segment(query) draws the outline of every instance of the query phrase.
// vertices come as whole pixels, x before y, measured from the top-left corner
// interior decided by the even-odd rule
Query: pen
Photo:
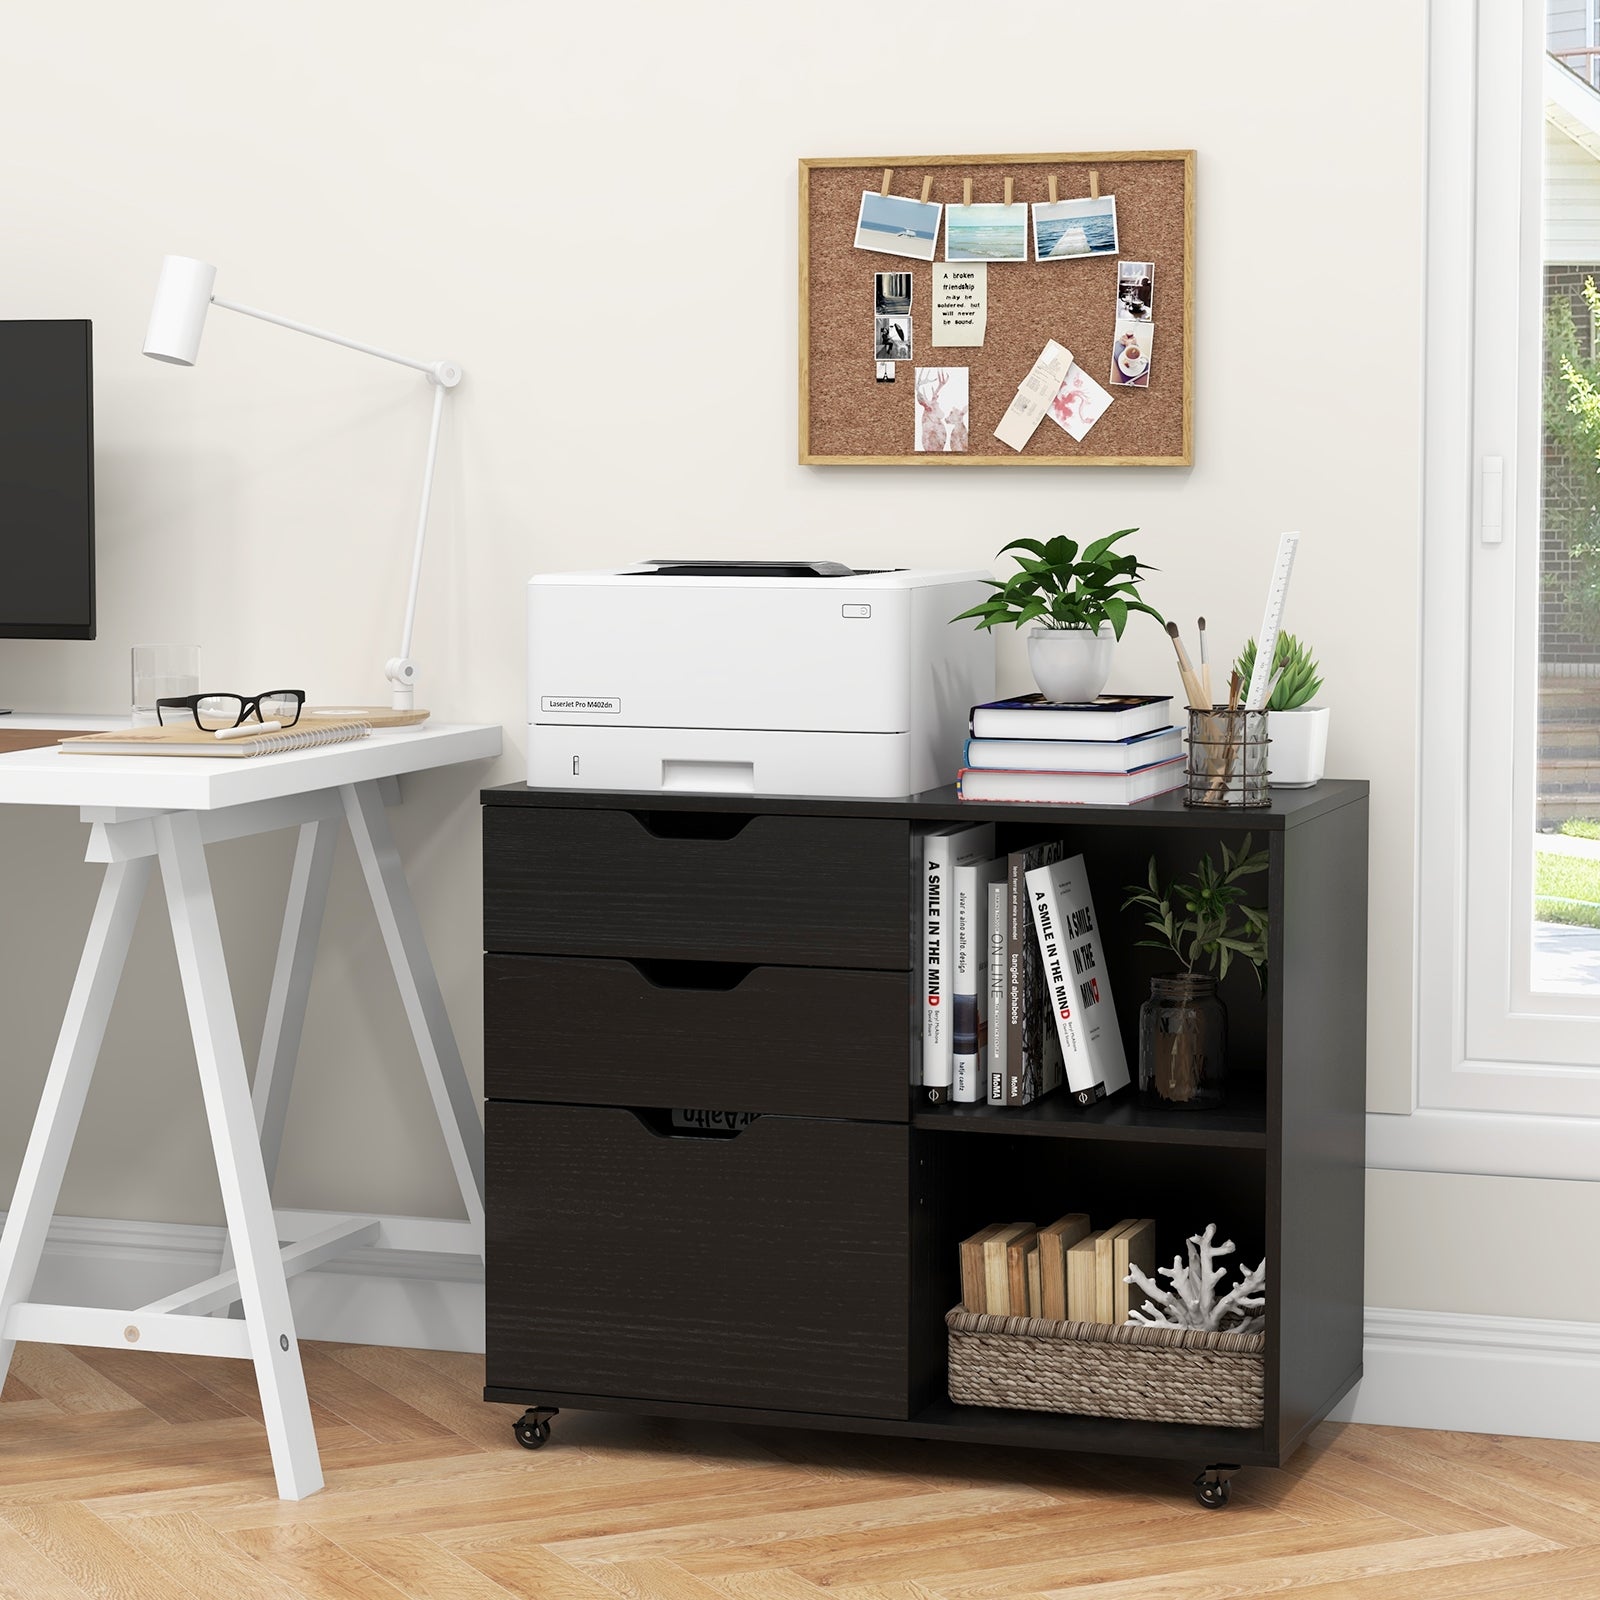
[[[232,728],[215,730],[213,737],[218,740],[230,740],[281,729],[281,722],[275,720],[258,723],[244,723]]]

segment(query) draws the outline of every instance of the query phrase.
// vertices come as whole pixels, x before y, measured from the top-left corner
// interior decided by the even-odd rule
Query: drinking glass
[[[156,700],[161,697],[197,694],[200,689],[200,652],[198,646],[177,644],[137,645],[131,651],[132,721],[135,726],[157,726]]]

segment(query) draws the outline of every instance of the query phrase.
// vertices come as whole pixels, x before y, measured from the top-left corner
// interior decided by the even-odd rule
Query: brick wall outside
[[[1540,629],[1540,660],[1543,665],[1600,663],[1600,636],[1573,617],[1566,597],[1578,581],[1579,566],[1569,553],[1564,520],[1572,513],[1587,511],[1600,502],[1600,473],[1592,469],[1576,470],[1565,460],[1547,431],[1543,449]],[[1547,311],[1559,295],[1571,304],[1580,350],[1594,356],[1590,313],[1582,294],[1584,279],[1591,276],[1600,284],[1600,262],[1593,265],[1547,265],[1544,270],[1545,303]]]

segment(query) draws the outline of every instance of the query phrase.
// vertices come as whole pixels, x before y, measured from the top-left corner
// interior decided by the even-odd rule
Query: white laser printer
[[[971,706],[994,697],[994,654],[989,634],[950,619],[985,596],[984,572],[915,570],[858,571],[827,561],[761,562],[658,560],[619,570],[538,575],[528,582],[530,786],[612,790],[899,797],[952,783],[960,763]]]

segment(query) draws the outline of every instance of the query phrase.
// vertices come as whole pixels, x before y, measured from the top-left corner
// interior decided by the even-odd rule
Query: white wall
[[[1600,160],[1548,122],[1544,126],[1545,163],[1543,221],[1543,259],[1549,263],[1589,264],[1600,260]]]
[[[509,754],[497,768],[417,781],[396,823],[469,1062],[479,1065],[477,785],[522,773],[522,579],[532,571],[675,553],[820,554],[858,563],[978,563],[1021,528],[1097,533],[1136,522],[1156,604],[1228,642],[1253,630],[1278,530],[1304,530],[1289,622],[1317,645],[1335,709],[1330,770],[1372,778],[1371,1094],[1375,1110],[1410,1107],[1419,381],[1422,47],[1422,9],[1361,0],[1335,14],[1260,3],[1146,6],[1131,33],[1125,10],[1011,11],[935,1],[916,10],[844,3],[569,6],[286,1],[266,12],[175,0],[138,8],[101,4],[11,13],[0,118],[0,314],[95,318],[102,620],[95,644],[0,643],[2,698],[20,706],[96,710],[125,702],[128,646],[166,638],[200,642],[209,685],[302,682],[318,699],[377,698],[397,616],[427,394],[409,375],[215,311],[199,367],[185,373],[137,354],[159,255],[176,250],[219,262],[219,292],[420,354],[458,357],[469,374],[450,404],[418,652],[435,712],[505,723]],[[803,470],[795,465],[795,159],[802,155],[1193,146],[1198,149],[1197,465],[1190,471]],[[340,862],[280,1187],[290,1204],[448,1208],[450,1184],[347,860]],[[153,924],[120,1003],[63,1208],[83,1215],[218,1219],[169,951]],[[6,1018],[6,1074],[0,1085],[0,1186],[15,1169],[93,890],[73,818],[1,816],[0,1014]],[[258,1026],[288,843],[280,838],[216,852],[246,1037]],[[1154,628],[1134,627],[1118,656],[1117,686],[1173,687],[1169,650]],[[1294,295],[1266,306],[1254,270],[1288,260]],[[1397,1224],[1416,1213],[1399,1174],[1374,1192]],[[1021,652],[1006,648],[1004,681],[1023,682]]]

